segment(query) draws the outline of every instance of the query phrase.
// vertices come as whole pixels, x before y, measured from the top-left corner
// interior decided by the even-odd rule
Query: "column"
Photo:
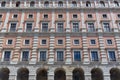
[[[73,68],[68,66],[68,67],[65,68],[66,72],[66,80],[74,80],[72,78],[72,74]]]
[[[23,32],[23,28],[24,18],[25,14],[23,10],[22,12],[21,21],[20,20],[20,25],[18,29],[18,32]]]
[[[100,53],[101,57],[100,55],[101,59],[101,64],[107,64],[108,63],[106,53],[104,45],[104,38],[102,34],[100,34],[98,35],[99,41]]]
[[[88,49],[87,45],[88,47],[87,42],[87,35],[86,34],[82,34],[82,39],[83,49],[83,53],[84,57],[83,55],[84,59],[83,57],[84,61],[83,59],[83,64],[89,64],[90,63],[89,56]]]
[[[49,51],[48,56],[49,54],[48,59],[48,64],[54,64],[54,53],[55,55],[54,50],[55,38],[55,37],[52,33],[50,36],[49,49]]]
[[[34,29],[34,32],[39,32],[39,27],[40,15],[39,11],[37,11],[37,17],[36,15],[37,19],[36,17],[37,21],[36,19],[36,25]]]
[[[71,50],[70,45],[71,47],[70,42],[71,44],[70,38],[70,34],[66,34],[66,52],[65,50],[66,54],[65,53],[66,57],[66,61],[65,64],[71,64],[72,62],[72,61],[71,58],[72,60],[71,55]]]
[[[15,51],[14,49],[13,54],[11,64],[17,64],[18,62],[19,57],[21,52],[20,51],[21,46],[22,42],[21,44],[22,40],[21,42],[22,38],[21,36],[17,36],[16,38],[15,47]]]
[[[55,13],[53,9],[52,11],[52,24],[50,28],[50,32],[55,32],[55,23],[54,25],[55,21]]]
[[[12,7],[12,0],[10,0],[10,6],[8,7]]]
[[[96,10],[96,16],[97,22],[96,20],[97,26],[96,28],[98,29],[98,32],[102,32],[102,28],[100,24],[99,15],[98,10]]]
[[[5,19],[3,27],[1,31],[2,32],[6,32],[7,30],[7,26],[10,13],[10,11],[8,11],[6,15],[6,19]]]
[[[10,71],[9,76],[9,80],[17,80],[17,69],[18,68],[9,66]]]
[[[86,28],[84,18],[84,13],[82,9],[81,12],[81,20],[82,28],[82,32],[86,32]]]
[[[36,70],[37,72],[36,68],[32,67],[34,66],[29,66],[29,80],[36,80]]]
[[[66,32],[70,32],[70,23],[69,16],[70,18],[69,13],[69,11],[67,9],[66,13],[67,17],[66,25],[67,23],[66,28]]]
[[[50,68],[49,66],[48,75],[48,80],[54,80],[54,74],[55,68],[51,66]]]
[[[4,52],[2,52],[4,39],[4,36],[0,36],[0,58],[2,61],[2,53]]]
[[[38,40],[38,35],[34,35],[34,37],[32,47],[32,52],[31,59],[29,63],[30,64],[36,64],[37,56],[36,57],[37,53]]]

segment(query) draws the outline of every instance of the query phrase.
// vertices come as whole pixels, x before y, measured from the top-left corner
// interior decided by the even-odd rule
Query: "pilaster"
[[[81,20],[82,28],[82,32],[86,32],[86,27],[84,21],[85,23],[84,18],[84,13],[82,9],[81,12]]]
[[[39,32],[39,27],[40,15],[39,11],[37,11],[37,16],[36,17],[37,21],[36,19],[36,25],[34,29],[34,32]]]

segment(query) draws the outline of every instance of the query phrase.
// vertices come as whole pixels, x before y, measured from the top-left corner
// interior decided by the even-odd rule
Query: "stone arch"
[[[54,73],[54,80],[66,80],[66,73],[64,69],[62,68],[57,68]]]
[[[75,68],[72,73],[73,75],[72,74],[73,79],[71,80],[85,80],[84,72],[83,69],[79,68]]]
[[[110,71],[110,80],[120,80],[120,69],[116,68],[111,68]]]
[[[9,74],[10,72],[8,68],[1,68],[0,71],[0,80],[9,80]]]
[[[17,75],[17,80],[29,80],[29,70],[26,68],[20,68],[19,70],[18,68]]]
[[[46,69],[40,69],[40,68],[36,71],[37,77],[36,75],[36,80],[47,80],[48,74]]]
[[[103,73],[101,69],[99,68],[93,68],[91,71],[91,80],[104,80],[103,77]]]
[[[16,3],[16,7],[20,7],[20,1],[17,1]]]

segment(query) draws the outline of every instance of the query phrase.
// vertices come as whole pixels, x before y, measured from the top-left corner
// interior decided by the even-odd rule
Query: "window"
[[[63,16],[64,15],[60,14],[59,13],[58,18],[63,18]]]
[[[79,45],[79,40],[77,39],[74,40],[74,45]]]
[[[63,32],[64,31],[64,27],[62,22],[58,23],[57,24],[57,32]]]
[[[20,1],[19,1],[17,2],[16,3],[16,7],[20,7]]]
[[[63,44],[63,40],[58,40],[58,45],[59,45]]]
[[[48,24],[49,23],[46,22],[42,23],[42,32],[48,32]]]
[[[79,23],[77,22],[73,22],[73,27],[72,32],[79,32]]]
[[[96,51],[91,51],[91,60],[94,61],[98,61],[99,60],[98,57],[98,52]]]
[[[95,32],[94,23],[88,23],[88,32]]]
[[[116,61],[115,51],[108,51],[109,59],[111,61]]]
[[[120,18],[120,14],[116,15],[119,17],[117,18]]]
[[[33,16],[34,15],[30,14],[29,13],[28,18],[33,18]]]
[[[31,32],[32,30],[32,25],[34,24],[30,23],[26,23],[26,32]]]
[[[28,61],[29,57],[29,51],[23,51],[22,54],[22,61]]]
[[[45,7],[49,7],[49,2],[47,1],[45,1],[44,5]]]
[[[2,18],[2,14],[0,14],[0,18]]]
[[[77,14],[73,14],[73,18],[77,18]]]
[[[86,7],[91,7],[91,4],[88,0],[86,3]]]
[[[105,3],[102,1],[100,1],[100,7],[105,7]]]
[[[5,7],[6,6],[6,2],[4,0],[1,4],[1,7]]]
[[[112,44],[112,40],[110,39],[108,39],[107,42],[108,45],[111,45]]]
[[[48,18],[48,14],[44,14],[44,18]]]
[[[12,39],[9,39],[7,42],[8,45],[11,45],[13,41]]]
[[[47,42],[44,38],[41,42],[42,45],[46,45],[46,41]]]
[[[105,14],[101,15],[104,17],[102,18],[107,18],[107,15]]]
[[[103,23],[104,32],[110,32],[110,27],[109,23]]]
[[[4,54],[4,61],[10,61],[11,51],[5,51]]]
[[[15,32],[16,31],[16,27],[17,23],[11,23],[10,26],[10,32]]]
[[[90,40],[91,45],[95,45],[96,43],[96,41],[92,39],[93,40]]]
[[[74,61],[81,61],[81,55],[80,51],[73,51],[74,53],[73,52],[74,56]]]
[[[63,61],[64,59],[64,51],[57,51],[57,61]]]
[[[92,14],[88,14],[88,18],[92,18]]]
[[[77,5],[76,1],[72,1],[72,7],[77,7]]]
[[[46,61],[46,55],[47,51],[40,51],[40,61]]]
[[[14,13],[13,18],[17,18],[18,16],[19,15],[15,14]]]
[[[30,2],[30,7],[34,7],[35,6],[35,2],[33,1]]]
[[[116,7],[120,6],[118,5],[120,4],[116,1],[114,1],[115,8]]]
[[[63,2],[61,1],[58,2],[58,7],[63,7]]]
[[[25,40],[24,44],[27,45],[31,44],[30,43],[30,40]]]

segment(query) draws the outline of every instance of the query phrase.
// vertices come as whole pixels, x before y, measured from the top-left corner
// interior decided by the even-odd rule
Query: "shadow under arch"
[[[28,69],[23,67],[23,68],[18,69],[17,74],[17,80],[29,80],[29,70]]]
[[[54,72],[54,80],[66,80],[66,73],[64,69],[62,68],[57,68]]]
[[[110,80],[120,80],[120,69],[116,68],[111,68],[110,71]]]
[[[103,71],[99,68],[93,68],[91,71],[91,80],[104,80],[103,75]]]
[[[9,80],[9,74],[10,72],[8,68],[1,68],[0,71],[0,80]]]
[[[84,72],[83,69],[79,68],[75,68],[72,73],[73,74],[72,78],[73,76],[73,80],[85,80]]]

